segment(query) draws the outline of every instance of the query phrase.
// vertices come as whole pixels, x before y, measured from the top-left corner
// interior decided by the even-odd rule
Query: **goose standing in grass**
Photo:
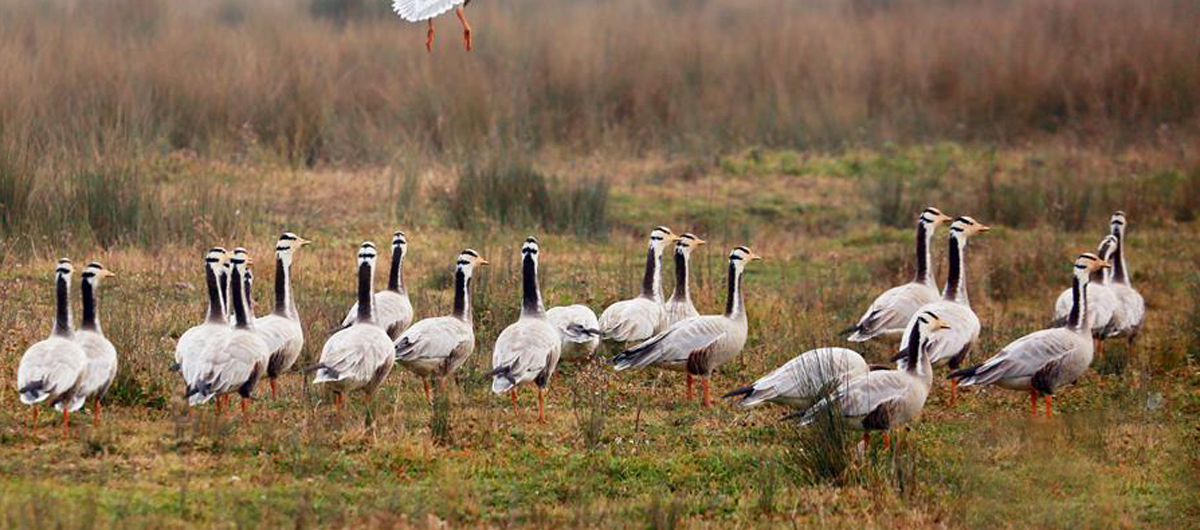
[[[1094,348],[1088,315],[1088,283],[1093,272],[1111,265],[1093,254],[1084,252],[1075,260],[1072,293],[1073,305],[1066,327],[1058,327],[1034,332],[1011,343],[990,359],[979,365],[953,372],[950,377],[961,378],[960,386],[997,385],[1005,389],[1031,392],[1032,412],[1036,416],[1039,395],[1045,395],[1047,417],[1052,414],[1052,397],[1058,389],[1074,382],[1086,372],[1093,358]]]
[[[539,247],[534,237],[528,237],[522,247],[522,309],[518,321],[505,328],[496,340],[493,352],[492,390],[496,395],[509,391],[515,408],[517,404],[517,386],[532,381],[538,388],[538,420],[545,422],[544,401],[544,392],[555,372],[561,355],[562,339],[558,331],[546,318],[537,276]]]
[[[215,247],[208,251],[204,259],[206,291],[208,298],[207,312],[204,322],[187,330],[181,335],[176,344],[173,366],[177,369],[182,366],[186,358],[197,356],[207,348],[209,344],[229,329],[226,308],[227,296],[225,276],[223,272],[229,258],[228,252],[223,248]],[[185,379],[185,384],[191,385]]]
[[[1108,284],[1107,269],[1102,268],[1091,274],[1087,290],[1089,323],[1096,343],[1096,354],[1103,354],[1103,341],[1114,333],[1114,313],[1118,304],[1116,297]],[[1060,327],[1066,325],[1073,305],[1073,289],[1069,288],[1061,293],[1055,304],[1055,318],[1048,327]],[[1117,237],[1108,234],[1099,245],[1096,254],[1103,261],[1110,262],[1116,249]]]
[[[334,394],[335,404],[340,412],[346,393],[357,390],[363,391],[369,404],[375,391],[388,374],[394,363],[395,353],[392,342],[385,329],[375,321],[374,305],[373,280],[377,254],[375,245],[370,242],[363,242],[359,249],[357,261],[357,291],[358,301],[355,322],[348,327],[335,332],[325,343],[315,369],[316,375],[312,384],[326,384]]]
[[[923,409],[932,383],[932,367],[928,347],[938,331],[948,327],[935,313],[923,311],[914,318],[915,325],[907,337],[908,343],[905,347],[908,356],[900,369],[872,371],[853,379],[801,415],[801,425],[811,424],[831,405],[836,405],[833,410],[848,427],[863,431],[864,442],[869,441],[869,431],[884,431],[887,444],[886,432],[894,428],[907,423],[918,417]]]
[[[956,219],[950,227],[948,255],[949,269],[942,299],[922,306],[919,314],[932,311],[949,327],[930,342],[928,355],[933,366],[948,364],[951,369],[958,369],[968,357],[973,344],[978,340],[981,327],[979,319],[970,306],[967,290],[967,248],[969,239],[976,234],[988,231],[989,227],[981,224],[970,217],[963,216]],[[915,317],[907,326],[901,343],[902,347],[909,344],[907,337],[916,327]],[[957,399],[957,380],[951,378],[951,404]],[[903,365],[908,357],[902,348],[893,360]]]
[[[403,261],[407,254],[407,238],[401,230],[393,234],[391,250],[391,261],[386,289],[375,293],[373,313],[375,322],[384,329],[393,341],[413,323],[414,310],[405,288],[403,272]],[[341,330],[354,324],[358,314],[357,302],[350,310],[342,322]]]
[[[408,22],[416,22],[427,21],[427,34],[426,45],[427,51],[431,53],[434,40],[434,18],[453,8],[463,27],[463,35],[465,47],[468,52],[473,50],[473,45],[470,25],[466,20],[464,8],[469,4],[471,0],[393,0],[393,9],[395,13]]]
[[[474,267],[489,264],[475,250],[465,249],[458,256],[455,267],[454,282],[455,287],[452,315],[422,319],[404,331],[394,343],[395,363],[415,373],[422,378],[427,401],[432,402],[429,381],[429,377],[439,377],[439,387],[444,386],[444,381],[460,368],[473,352],[475,345],[472,310],[470,299],[470,288]]]
[[[742,351],[748,335],[747,317],[743,298],[742,279],[747,262],[762,259],[745,246],[738,246],[729,254],[727,306],[724,314],[693,317],[677,323],[666,331],[615,356],[611,362],[617,370],[653,366],[668,370],[685,372],[687,376],[687,396],[691,398],[692,376],[703,377],[703,402],[706,407],[711,405],[710,388],[710,379],[713,372]]]
[[[1127,337],[1130,350],[1134,348],[1136,339],[1144,322],[1145,314],[1145,305],[1143,297],[1131,284],[1126,259],[1125,236],[1127,221],[1124,212],[1118,211],[1111,217],[1111,232],[1117,239],[1109,285],[1118,303],[1114,312],[1113,335]]]
[[[678,238],[669,229],[661,226],[651,231],[641,294],[635,298],[614,303],[603,311],[599,319],[601,335],[603,339],[620,343],[640,342],[649,339],[666,328],[666,319],[663,301],[661,273],[661,257],[666,244]]]
[[[291,269],[296,251],[311,242],[290,232],[281,235],[275,248],[276,268],[274,283],[275,304],[273,313],[255,321],[255,329],[267,343],[270,352],[266,375],[269,382],[272,399],[277,398],[277,378],[292,368],[301,353],[304,343],[303,331],[294,299],[291,283]]]
[[[598,318],[593,310],[583,304],[576,304],[567,306],[554,307],[546,311],[546,317],[559,332],[562,338],[562,359],[573,361],[590,359],[600,345],[600,335]]]
[[[38,410],[37,405],[45,401],[61,409],[64,434],[69,428],[70,407],[60,407],[64,403],[73,403],[84,380],[88,363],[88,355],[74,339],[69,296],[73,266],[69,260],[60,258],[55,271],[55,292],[56,310],[54,323],[49,337],[30,346],[24,353],[19,363],[17,375],[17,387],[21,403],[33,406],[32,428],[36,428]]]
[[[943,223],[952,219],[936,208],[928,207],[919,215],[916,227],[916,269],[913,280],[906,284],[890,289],[879,295],[855,325],[842,331],[851,335],[847,338],[852,342],[863,342],[879,337],[900,336],[909,322],[921,306],[936,301],[939,296],[934,282],[930,264],[930,250],[931,240],[938,227]]]
[[[251,261],[243,249],[235,249],[232,261],[232,270],[230,280],[230,298],[233,306],[234,324],[211,342],[205,350],[198,355],[184,359],[182,371],[188,384],[187,396],[190,406],[200,405],[211,400],[236,393],[241,396],[241,407],[243,415],[248,418],[250,400],[259,379],[265,375],[270,354],[270,350],[265,340],[255,330],[255,317],[249,306],[249,295],[246,291],[245,277]]]
[[[743,407],[752,407],[764,402],[769,402],[801,410],[807,410],[826,391],[837,390],[830,385],[843,385],[849,381],[868,372],[870,368],[861,355],[853,350],[836,347],[825,347],[804,352],[750,385],[724,394],[724,398],[739,398],[737,404]]]
[[[82,272],[80,285],[83,311],[80,329],[75,332],[74,340],[83,350],[87,356],[87,364],[81,384],[68,408],[73,412],[82,408],[86,400],[92,400],[93,424],[99,425],[101,413],[101,400],[113,381],[117,372],[118,366],[117,352],[113,344],[105,337],[100,324],[97,294],[102,278],[116,276],[97,262],[91,262]],[[60,402],[55,406],[60,410],[64,410],[64,403]]]
[[[666,326],[670,326],[685,319],[701,315],[690,298],[689,279],[689,272],[690,256],[696,247],[706,244],[707,242],[690,233],[684,233],[675,242],[674,258],[675,272],[675,285],[672,295],[665,304],[664,308],[666,312]]]

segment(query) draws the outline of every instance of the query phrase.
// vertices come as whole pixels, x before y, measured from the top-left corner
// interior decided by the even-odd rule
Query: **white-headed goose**
[[[460,368],[473,352],[475,347],[472,310],[470,299],[470,289],[474,268],[489,264],[475,250],[465,249],[457,257],[454,276],[454,301],[451,315],[420,320],[404,331],[394,343],[395,363],[415,373],[422,378],[427,401],[432,402],[429,381],[429,377],[436,377],[442,382]]]
[[[802,415],[801,424],[806,425],[811,423],[832,404],[836,404],[834,410],[849,427],[864,431],[864,441],[868,440],[870,431],[887,431],[917,418],[922,411],[932,383],[932,367],[927,345],[936,338],[935,333],[946,328],[946,324],[934,313],[923,311],[915,317],[916,326],[907,338],[909,342],[904,349],[909,353],[902,368],[867,372],[836,389],[829,397],[822,400]]]
[[[101,399],[115,378],[118,366],[117,352],[114,346],[104,335],[100,324],[97,294],[102,278],[116,276],[97,262],[92,262],[82,271],[80,284],[83,311],[80,329],[75,332],[74,340],[83,350],[87,356],[88,360],[81,385],[69,407],[72,412],[81,408],[86,400],[92,400],[93,424],[98,424],[101,413]],[[63,403],[56,405],[62,410]]]
[[[395,13],[408,22],[416,22],[427,21],[427,34],[426,45],[427,51],[431,53],[434,40],[434,26],[433,19],[449,10],[454,9],[459,20],[462,25],[464,42],[467,52],[472,51],[473,47],[470,24],[466,20],[464,8],[469,4],[471,0],[393,0],[392,5]]]
[[[1089,325],[1096,340],[1097,353],[1103,352],[1103,340],[1115,333],[1114,313],[1118,304],[1116,297],[1109,285],[1107,276],[1109,269],[1102,268],[1093,272],[1089,280],[1087,292]],[[1060,327],[1066,325],[1073,305],[1073,288],[1068,288],[1062,292],[1056,301],[1054,310],[1055,318],[1048,327]],[[1103,261],[1110,262],[1116,249],[1117,237],[1108,234],[1099,244],[1096,254]]]
[[[950,226],[948,254],[949,268],[942,299],[922,306],[919,313],[933,312],[946,324],[947,328],[930,342],[928,355],[933,366],[948,364],[951,369],[958,369],[969,355],[972,346],[978,339],[981,327],[979,319],[970,306],[967,290],[967,249],[969,238],[990,228],[969,217],[964,216],[956,219]],[[906,362],[907,355],[904,349],[909,343],[907,337],[917,325],[915,316],[906,327],[899,352],[893,359],[902,365]],[[957,380],[951,379],[951,403],[957,398]]]
[[[666,245],[677,238],[669,228],[660,226],[651,231],[641,294],[635,298],[614,303],[602,312],[599,322],[602,339],[622,343],[639,342],[649,339],[666,328],[666,321],[662,290],[661,269],[661,258]]]
[[[1114,254],[1109,285],[1118,303],[1114,312],[1113,335],[1127,337],[1131,350],[1133,348],[1136,338],[1140,331],[1145,317],[1145,303],[1143,297],[1131,284],[1126,257],[1126,233],[1127,221],[1124,212],[1118,210],[1111,218],[1111,233],[1118,239]]]
[[[806,411],[826,391],[836,389],[830,385],[841,385],[869,371],[869,366],[858,352],[844,348],[826,347],[804,352],[750,385],[725,394],[725,398],[739,398],[738,404],[743,407],[751,407],[764,402],[769,402]]]
[[[249,416],[249,401],[259,379],[265,375],[270,352],[266,342],[255,330],[255,318],[249,306],[249,295],[246,291],[245,277],[251,261],[242,248],[233,252],[229,296],[233,306],[234,323],[225,333],[220,334],[198,355],[185,358],[181,369],[188,386],[187,396],[190,406],[202,404],[216,397],[228,396],[236,393],[242,397],[241,406],[243,415]]]
[[[1047,417],[1052,413],[1052,396],[1060,388],[1074,382],[1086,372],[1093,358],[1094,348],[1088,315],[1087,291],[1091,273],[1111,265],[1093,254],[1084,252],[1074,261],[1073,296],[1073,307],[1066,326],[1042,330],[1027,335],[1007,345],[996,355],[979,365],[953,372],[950,376],[960,378],[960,386],[990,385],[994,384],[1006,389],[1031,392],[1032,412],[1036,416],[1038,395],[1045,395]]]
[[[936,301],[939,295],[934,282],[931,268],[930,248],[931,240],[938,226],[951,219],[936,208],[928,207],[919,215],[916,226],[916,269],[913,280],[908,283],[888,290],[877,297],[855,325],[842,332],[851,334],[847,339],[853,342],[863,342],[879,337],[900,336],[909,322],[921,306]]]
[[[653,366],[664,369],[687,373],[687,390],[690,398],[692,376],[703,376],[703,401],[705,406],[711,405],[710,388],[710,377],[715,370],[741,352],[748,335],[747,317],[743,298],[742,279],[747,262],[762,259],[746,247],[740,246],[733,249],[729,256],[727,305],[724,314],[694,317],[682,321],[672,326],[666,331],[615,356],[611,362],[617,370]]]
[[[277,242],[275,250],[276,263],[274,285],[274,308],[273,313],[255,321],[255,329],[267,343],[270,353],[266,375],[270,385],[272,399],[277,395],[277,378],[292,368],[301,353],[304,343],[303,330],[294,299],[291,283],[291,275],[292,265],[296,251],[311,242],[290,232],[281,235]]]
[[[706,244],[705,241],[690,233],[683,233],[675,242],[674,256],[675,276],[675,283],[673,293],[664,306],[666,314],[666,326],[670,326],[685,319],[701,315],[690,298],[689,277],[690,254],[699,246]]]
[[[517,396],[516,391],[519,385],[532,381],[538,388],[538,421],[545,421],[544,402],[544,390],[554,375],[561,353],[562,340],[560,334],[545,317],[537,276],[539,247],[535,238],[528,237],[522,247],[522,309],[518,320],[504,329],[497,339],[493,351],[492,390],[496,395],[510,391],[515,408]]]
[[[74,340],[69,296],[73,266],[68,259],[60,259],[56,266],[55,275],[55,292],[56,310],[54,323],[49,337],[30,346],[24,353],[19,363],[17,375],[17,387],[21,402],[27,405],[33,405],[33,423],[32,428],[36,428],[38,404],[44,402],[58,406],[63,403],[71,403],[83,382],[88,361],[85,351]],[[69,427],[70,407],[61,407],[64,433]]]
[[[337,331],[325,343],[315,370],[316,374],[312,384],[326,384],[334,394],[336,407],[340,410],[346,393],[356,390],[363,390],[369,403],[375,391],[391,370],[395,355],[392,342],[384,329],[376,322],[374,312],[373,279],[377,253],[374,243],[364,242],[359,248],[357,256],[357,289],[358,303],[355,321],[351,326]]]
[[[570,361],[577,361],[590,359],[597,349],[600,343],[599,323],[596,314],[589,307],[579,304],[556,307],[546,310],[546,317],[559,332],[562,338],[562,359]]]
[[[414,311],[405,287],[403,271],[403,263],[408,251],[407,240],[403,231],[398,231],[393,234],[391,249],[391,258],[387,288],[374,294],[374,321],[385,330],[391,339],[395,340],[413,323]],[[353,324],[358,314],[357,302],[350,310],[342,322],[343,329]]]

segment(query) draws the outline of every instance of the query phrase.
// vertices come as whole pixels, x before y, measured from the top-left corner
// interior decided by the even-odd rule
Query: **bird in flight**
[[[472,44],[471,29],[465,17],[464,8],[472,0],[393,0],[393,10],[403,19],[412,22],[427,21],[428,25],[426,44],[427,51],[431,52],[434,39],[434,26],[433,19],[453,8],[463,27],[463,33],[466,50],[470,52],[473,48]]]

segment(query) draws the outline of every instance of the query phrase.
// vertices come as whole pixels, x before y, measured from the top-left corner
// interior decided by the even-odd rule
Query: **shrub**
[[[589,236],[597,236],[606,233],[608,226],[609,185],[602,179],[563,179],[547,177],[526,162],[492,161],[481,165],[471,164],[461,173],[458,181],[445,198],[450,225],[462,229],[481,229],[490,222],[513,228],[535,228],[562,233],[566,232]]]

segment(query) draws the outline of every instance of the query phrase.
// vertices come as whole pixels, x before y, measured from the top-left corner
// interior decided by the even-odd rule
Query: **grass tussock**
[[[608,216],[609,186],[604,179],[565,179],[547,176],[527,163],[494,160],[485,164],[468,166],[460,175],[454,187],[446,195],[444,200],[450,225],[460,229],[477,229],[498,224],[505,227],[530,228],[595,237],[608,232]]]

